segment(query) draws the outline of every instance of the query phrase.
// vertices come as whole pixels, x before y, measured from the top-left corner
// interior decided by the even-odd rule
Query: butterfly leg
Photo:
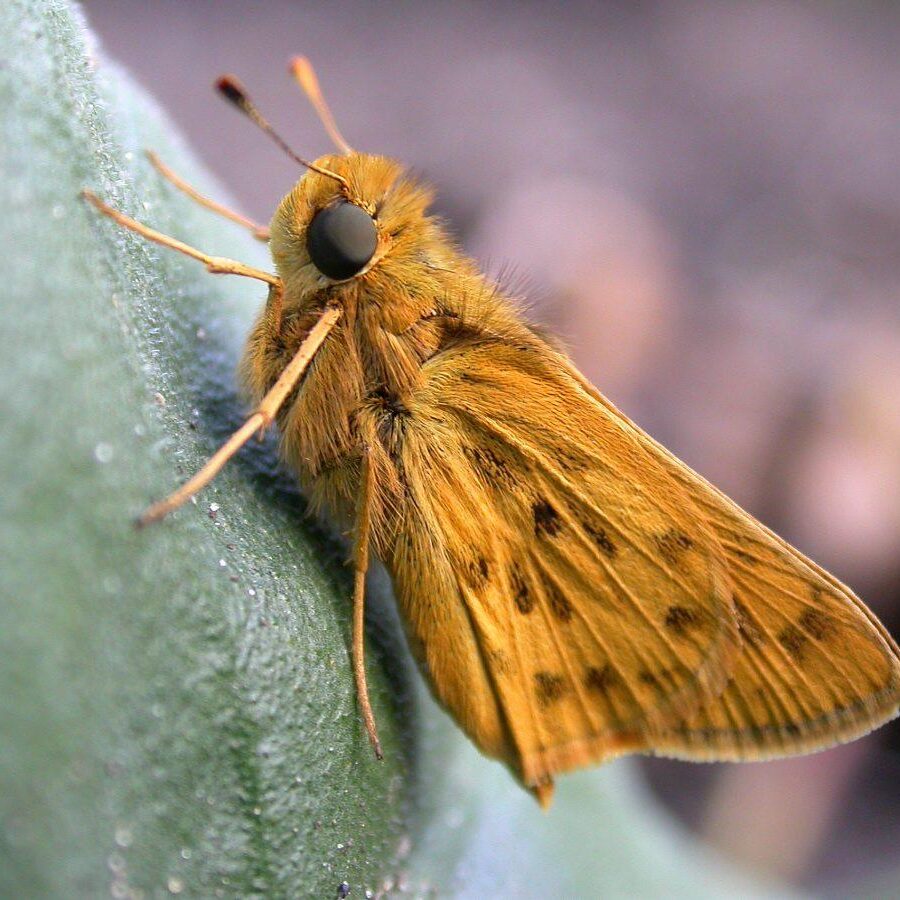
[[[268,226],[260,225],[247,217],[205,196],[179,176],[161,160],[155,152],[147,149],[146,154],[153,167],[167,180],[197,203],[247,228],[256,239],[263,241],[268,241],[270,235]]]
[[[365,582],[369,559],[369,542],[371,523],[371,508],[373,496],[371,454],[368,445],[363,445],[360,492],[356,516],[354,560],[354,580],[352,646],[352,660],[358,699],[366,730],[377,759],[383,759],[383,754],[370,701],[365,670],[364,637]]]
[[[215,274],[234,274],[263,281],[269,285],[269,294],[266,307],[266,321],[268,328],[276,335],[280,334],[283,299],[283,284],[280,278],[275,275],[250,267],[231,259],[210,256],[176,239],[148,227],[102,202],[93,192],[85,189],[82,194],[97,210],[117,223],[149,240],[182,253],[204,263],[208,271]]]
[[[230,274],[253,278],[281,288],[282,282],[278,276],[246,265],[237,261],[224,257],[211,256],[176,239],[146,226],[104,203],[92,191],[85,189],[82,194],[99,212],[115,221],[120,225],[140,235],[146,239],[182,253],[203,263],[209,272],[216,274]]]
[[[342,310],[337,307],[329,307],[314,325],[294,356],[282,372],[274,385],[245,422],[208,461],[197,474],[166,498],[148,508],[136,521],[140,527],[159,520],[178,508],[210,482],[238,450],[256,433],[267,427],[274,419],[279,408],[294,388],[327,335],[340,317]]]

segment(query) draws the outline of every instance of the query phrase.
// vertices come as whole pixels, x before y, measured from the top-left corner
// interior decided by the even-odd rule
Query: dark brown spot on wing
[[[483,556],[479,556],[474,559],[468,560],[465,565],[465,569],[468,581],[474,588],[482,588],[486,583],[490,573],[489,564]]]
[[[583,521],[582,526],[590,539],[607,557],[611,558],[615,557],[617,553],[617,549],[615,545],[604,528],[594,524],[589,521]]]
[[[561,699],[566,692],[567,688],[563,676],[558,674],[547,672],[537,672],[534,677],[538,702],[543,707],[549,706]]]
[[[802,660],[804,648],[807,641],[806,635],[795,625],[788,625],[779,632],[778,636],[778,640],[791,657],[798,662]]]
[[[552,447],[552,457],[564,472],[574,474],[584,471],[590,464],[588,459],[574,448],[567,446],[557,446]]]
[[[701,623],[701,617],[697,610],[684,606],[674,605],[668,608],[664,621],[667,628],[679,636],[683,636],[698,627]]]
[[[517,563],[511,563],[509,570],[509,577],[514,601],[518,610],[523,614],[530,614],[534,608],[534,598],[520,568]]]
[[[674,565],[678,562],[683,553],[691,549],[694,544],[693,540],[687,535],[673,528],[661,534],[654,536],[654,540],[662,556],[669,564]]]
[[[551,537],[557,534],[561,527],[561,521],[557,512],[553,506],[545,499],[542,498],[535,501],[532,507],[532,511],[534,523],[534,531],[536,536],[540,537],[545,535]]]
[[[654,672],[646,669],[642,670],[638,673],[638,681],[651,687],[655,690],[663,692],[671,689],[677,685],[673,670],[668,668],[661,668]]]
[[[734,548],[730,550],[731,554],[744,562],[748,565],[753,566],[757,565],[758,559],[756,556],[749,552],[741,549]]]
[[[584,681],[585,686],[589,691],[606,695],[620,680],[618,674],[614,671],[609,663],[605,663],[602,667],[588,667],[585,672]]]
[[[835,624],[832,618],[822,611],[817,609],[808,608],[802,614],[798,620],[799,627],[814,639],[819,641],[826,640],[833,636],[836,630]]]
[[[551,611],[555,617],[561,621],[566,622],[571,620],[573,613],[573,609],[569,601],[555,582],[549,579],[545,579],[544,583],[546,596],[550,606]]]
[[[463,449],[473,468],[477,470],[488,484],[496,488],[501,487],[511,489],[517,487],[517,480],[504,459],[494,450],[488,447],[478,446],[465,446]]]

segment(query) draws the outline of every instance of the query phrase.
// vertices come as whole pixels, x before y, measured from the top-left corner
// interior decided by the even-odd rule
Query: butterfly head
[[[339,152],[309,162],[296,154],[264,118],[234,75],[221,76],[215,84],[221,95],[246,115],[307,171],[278,206],[270,226],[270,247],[288,297],[305,297],[335,285],[353,284],[375,268],[385,269],[389,261],[397,268],[396,275],[401,278],[405,260],[427,257],[423,245],[438,226],[424,215],[432,198],[431,193],[404,176],[401,165],[385,157],[356,152],[343,138],[321,94],[315,75],[308,61],[299,56],[292,61],[291,70],[312,103]]]
[[[428,236],[429,220],[425,214],[432,195],[405,175],[401,165],[387,157],[354,152],[320,157],[282,200],[271,222],[271,249],[279,274],[285,282],[287,294],[304,294],[333,286],[353,285],[374,271],[402,267],[417,253]]]

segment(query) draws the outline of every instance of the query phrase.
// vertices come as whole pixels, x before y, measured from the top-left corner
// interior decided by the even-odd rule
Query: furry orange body
[[[278,413],[282,454],[306,485],[318,505],[333,513],[353,511],[358,496],[360,447],[369,442],[381,464],[394,475],[376,491],[383,514],[377,519],[389,527],[377,537],[380,554],[391,546],[389,510],[400,502],[398,468],[405,428],[428,377],[422,367],[437,354],[489,330],[501,329],[510,341],[536,340],[469,261],[456,252],[440,224],[425,215],[431,193],[404,178],[400,165],[384,158],[356,154],[350,158],[324,157],[317,162],[346,178],[355,194],[354,202],[377,211],[381,257],[365,274],[337,284],[318,273],[308,256],[297,258],[306,228],[315,212],[340,198],[333,182],[314,173],[300,181],[282,202],[271,224],[271,247],[278,271],[286,286],[280,327],[274,328],[265,310],[251,333],[241,367],[242,382],[254,403],[270,389],[327,305],[337,303],[344,313],[318,352],[292,400]]]
[[[553,773],[630,751],[653,750],[696,758],[752,758],[791,752],[867,730],[873,719],[897,708],[897,651],[883,631],[870,629],[824,576],[666,454],[585,385],[564,355],[522,321],[513,304],[456,251],[426,209],[430,194],[406,179],[399,164],[355,153],[315,161],[347,179],[350,200],[371,211],[378,226],[380,257],[366,272],[343,283],[325,280],[304,252],[304,232],[315,213],[341,197],[336,183],[311,171],[284,200],[271,223],[273,257],[286,287],[282,327],[276,334],[264,312],[250,339],[241,371],[255,401],[269,389],[328,303],[344,310],[279,419],[282,453],[320,507],[348,521],[360,494],[361,448],[368,447],[374,467],[371,542],[391,573],[410,640],[437,695],[484,752],[504,760],[525,783],[546,799]],[[840,643],[853,646],[872,684],[847,686],[857,703],[833,702],[842,691],[810,683],[800,665],[825,671]],[[746,605],[763,589],[779,591],[778,610]]]
[[[304,164],[309,170],[282,201],[267,230],[199,195],[156,161],[160,171],[201,203],[250,227],[270,243],[277,276],[204,253],[141,225],[87,195],[95,207],[138,233],[203,261],[210,271],[254,277],[269,284],[269,299],[248,340],[240,375],[256,410],[199,474],[142,516],[143,523],[160,519],[202,488],[253,433],[277,421],[282,455],[319,508],[355,526],[354,665],[362,715],[377,755],[381,753],[367,691],[363,655],[363,597],[369,542],[390,571],[407,636],[436,696],[483,752],[501,760],[544,805],[550,801],[554,774],[630,752],[658,753],[692,760],[759,759],[808,752],[859,736],[896,715],[900,701],[900,650],[878,621],[853,592],[760,524],[634,425],[582,377],[567,356],[525,321],[514,303],[459,252],[427,209],[431,196],[390,159],[353,152],[335,130],[307,63],[298,59],[294,70],[343,152]],[[219,89],[283,145],[232,78],[224,78]]]

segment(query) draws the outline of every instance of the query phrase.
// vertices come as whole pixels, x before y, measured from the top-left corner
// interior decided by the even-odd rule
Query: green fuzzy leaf
[[[86,186],[125,212],[214,254],[268,268],[267,251],[239,228],[192,204],[155,174],[140,151],[151,146],[181,174],[216,198],[228,198],[191,157],[163,115],[124,73],[98,56],[76,10],[64,0],[9,0],[0,9],[0,238],[4,252],[0,390],[0,551],[3,561],[0,643],[0,896],[42,897],[163,895],[333,897],[344,880],[358,898],[366,888],[449,896],[768,896],[700,849],[663,816],[624,763],[562,780],[556,806],[545,816],[499,765],[480,758],[426,695],[410,666],[382,574],[373,578],[369,675],[387,761],[375,763],[359,721],[349,663],[349,580],[341,544],[303,516],[303,499],[277,467],[272,442],[247,448],[202,497],[159,526],[136,533],[130,519],[198,468],[243,416],[232,377],[241,342],[266,293],[262,285],[206,273],[199,264],[126,233],[87,207],[78,194]]]
[[[130,521],[149,500],[163,496],[199,465],[242,418],[233,372],[242,339],[266,292],[263,284],[207,274],[200,264],[146,242],[97,215],[78,195],[85,186],[124,211],[202,248],[268,268],[267,251],[238,228],[191,204],[153,171],[141,150],[152,146],[185,176],[221,196],[178,141],[169,123],[123,73],[89,51],[79,18],[65,3],[38,2],[7,5],[0,15],[2,126],[2,238],[6,257],[2,343],[2,541],[4,598],[0,618],[0,815],[3,831],[0,895],[101,895],[113,885],[153,892],[173,885],[193,894],[333,894],[340,881],[375,883],[387,871],[409,818],[404,812],[415,742],[405,668],[384,663],[387,637],[374,635],[370,672],[388,761],[376,764],[360,726],[348,660],[349,580],[342,564],[344,550],[303,518],[303,499],[276,471],[272,444],[249,448],[198,501],[159,526],[136,532]]]

